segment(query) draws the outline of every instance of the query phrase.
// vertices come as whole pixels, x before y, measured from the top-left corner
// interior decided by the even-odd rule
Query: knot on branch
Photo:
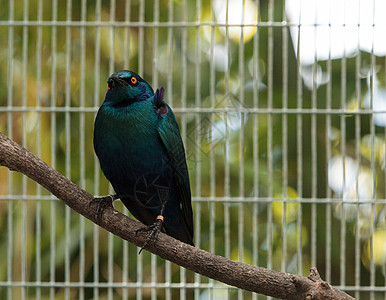
[[[312,267],[310,270],[310,274],[307,278],[316,283],[316,287],[319,291],[318,290],[319,294],[326,292],[328,292],[333,289],[332,288],[332,287],[320,277],[320,275],[315,267]],[[315,298],[309,298],[312,299],[317,299]]]
[[[297,292],[301,299],[311,300],[334,299],[354,299],[342,292],[335,289],[329,284],[322,279],[317,269],[314,267],[310,269],[310,274],[305,278],[300,276],[292,275],[291,280],[295,287]]]

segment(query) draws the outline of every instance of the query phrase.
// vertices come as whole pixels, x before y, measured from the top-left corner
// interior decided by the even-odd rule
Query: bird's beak
[[[129,84],[126,81],[118,77],[114,76],[110,76],[107,82],[108,84],[108,89],[110,90],[119,86],[126,86]]]
[[[109,90],[113,89],[115,86],[115,84],[116,80],[115,82],[114,77],[109,77],[108,82],[107,80],[108,88]]]

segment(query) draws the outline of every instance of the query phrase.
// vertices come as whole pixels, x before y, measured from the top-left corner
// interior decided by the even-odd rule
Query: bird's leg
[[[161,230],[163,221],[164,221],[164,217],[162,215],[158,215],[155,222],[151,225],[144,228],[141,228],[137,230],[136,235],[138,232],[145,231],[143,232],[151,231],[146,240],[144,244],[141,248],[139,252],[140,255],[142,251],[148,244],[149,244],[152,239],[156,240]]]
[[[102,197],[96,197],[92,199],[89,203],[89,207],[90,206],[95,203],[97,204],[97,209],[95,215],[95,220],[98,221],[98,220],[101,216],[105,208],[106,209],[108,207],[112,207],[112,202],[125,196],[124,194],[116,194],[114,195],[110,195]]]
[[[141,248],[139,252],[140,255],[142,251],[146,246],[147,246],[152,239],[156,240],[162,228],[162,225],[164,221],[164,217],[163,214],[166,206],[168,189],[163,188],[162,190],[160,189],[159,191],[161,195],[158,196],[163,197],[161,198],[162,204],[161,208],[160,213],[156,218],[155,222],[151,225],[144,228],[141,228],[136,231],[136,235],[139,232],[146,232],[151,231],[146,240],[144,244]]]

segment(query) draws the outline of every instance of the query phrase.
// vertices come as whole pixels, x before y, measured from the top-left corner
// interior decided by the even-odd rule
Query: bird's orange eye
[[[108,91],[109,90],[111,89],[109,84],[107,84]]]
[[[132,84],[136,84],[137,83],[137,79],[133,76],[133,78],[132,76],[130,80]]]

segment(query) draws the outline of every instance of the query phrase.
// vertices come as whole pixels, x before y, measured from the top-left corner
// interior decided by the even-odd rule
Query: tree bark
[[[179,241],[165,234],[160,233],[155,243],[151,242],[145,247],[148,251],[187,269],[205,276],[242,289],[282,299],[354,299],[345,293],[334,288],[320,278],[316,268],[311,268],[311,274],[307,277],[298,276],[233,261],[218,255],[212,254]],[[110,207],[106,208],[99,219],[95,220],[97,205],[89,205],[90,201],[95,197],[82,189],[24,148],[0,132],[0,165],[4,166],[13,171],[21,172],[44,187],[59,199],[79,213],[108,231],[140,247],[146,242],[147,233],[136,233],[137,230],[144,227],[142,223],[133,220]]]

